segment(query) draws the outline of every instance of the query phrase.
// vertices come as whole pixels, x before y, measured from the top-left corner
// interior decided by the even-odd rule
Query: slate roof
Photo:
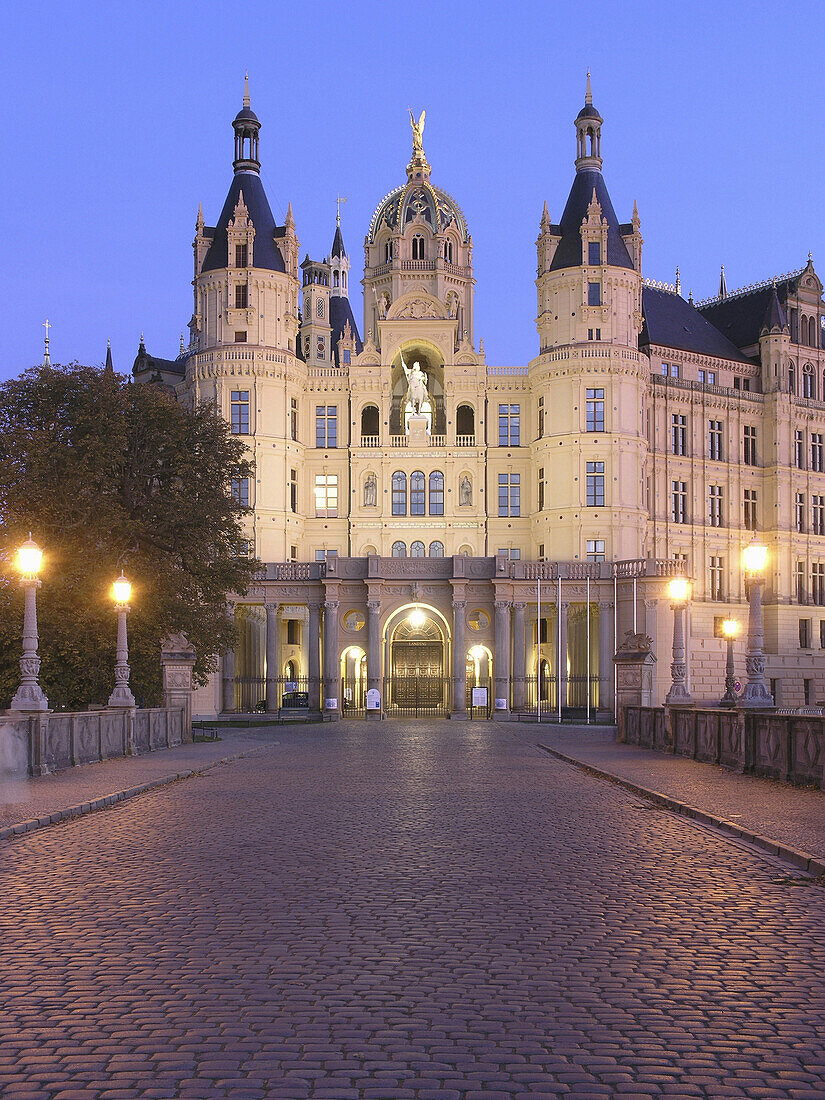
[[[359,354],[363,348],[363,344],[359,334],[358,327],[348,298],[341,296],[330,296],[329,317],[332,333],[331,337],[336,366],[340,365],[338,361],[338,342],[341,337],[347,319],[352,329],[355,341],[355,353]]]
[[[752,363],[728,337],[721,332],[694,307],[677,294],[656,288],[642,286],[643,328],[639,338],[640,347],[652,344],[745,363]]]
[[[616,215],[601,171],[592,167],[577,171],[558,229],[562,235],[549,269],[554,270],[582,266],[582,251],[580,230],[594,191],[602,209],[602,217],[607,219],[608,225],[606,262],[610,265],[632,269],[633,264],[621,234],[620,225]]]
[[[772,292],[763,322],[763,328],[771,331],[776,328],[782,329],[787,326],[787,320],[786,315],[779,300],[775,287],[772,287]]]
[[[332,257],[339,256],[343,257],[347,256],[346,250],[344,244],[340,226],[336,226],[335,234],[330,255]]]
[[[174,361],[149,355],[142,340],[133,365],[132,372],[134,376],[145,375],[142,381],[162,380],[162,374],[169,374],[184,378],[187,360],[190,354],[189,350],[182,352]]]
[[[203,263],[202,272],[228,267],[227,225],[232,218],[241,191],[255,231],[253,250],[254,267],[282,272],[286,270],[283,257],[274,240],[283,236],[283,228],[276,225],[260,177],[256,171],[246,170],[235,174],[217,224],[213,230],[205,230],[205,235],[211,235],[213,239]]]
[[[758,344],[759,337],[775,291],[772,284],[768,284],[746,293],[737,294],[705,304],[700,307],[701,314],[738,347],[747,347]],[[797,290],[798,276],[776,282],[776,294],[781,305],[786,304],[789,293],[793,293]]]

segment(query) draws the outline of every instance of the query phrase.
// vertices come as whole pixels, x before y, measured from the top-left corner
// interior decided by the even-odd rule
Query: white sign
[[[376,689],[373,688],[368,690],[366,694],[366,710],[380,710],[381,708],[380,692]]]
[[[336,710],[338,707],[338,698],[329,698],[325,700],[325,710]]]
[[[294,692],[298,690],[298,683],[294,681],[287,681],[284,688],[285,692]]]
[[[495,710],[507,710],[507,700],[504,698],[495,698]]]
[[[478,707],[487,706],[487,693],[488,689],[485,687],[472,687],[472,707]]]

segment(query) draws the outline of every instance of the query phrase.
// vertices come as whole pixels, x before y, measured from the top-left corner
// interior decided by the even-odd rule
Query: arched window
[[[446,262],[451,263],[453,262],[453,245],[451,241],[447,240],[444,244],[444,258]]]
[[[387,263],[391,262],[393,257],[393,245],[391,239],[384,244],[384,262]]]
[[[285,666],[285,677],[287,681],[294,681],[297,679],[296,672],[296,666],[294,660],[289,660]]]
[[[412,256],[413,260],[424,260],[424,239],[419,235],[415,235],[412,240]]]
[[[406,545],[403,541],[395,541],[392,546],[392,557],[397,558],[402,558],[407,556]]]
[[[475,434],[474,411],[471,405],[463,404],[458,406],[456,413],[456,430],[457,436],[461,437],[463,443],[467,440],[474,439]]]
[[[414,471],[410,476],[410,515],[425,515],[425,474],[421,471]]]
[[[344,270],[341,274],[343,288],[346,289],[347,287],[347,274]]]
[[[429,547],[429,557],[434,558],[444,558],[444,544],[439,541],[432,541]]]
[[[803,398],[816,399],[816,377],[810,364],[806,364],[803,369]]]
[[[406,473],[397,470],[392,476],[392,515],[407,515],[407,496]]]
[[[434,471],[430,473],[429,484],[429,511],[430,515],[442,516],[444,513],[444,476],[442,472],[438,471]]]
[[[423,542],[418,539],[411,544],[410,551],[410,557],[425,557],[425,546]]]
[[[316,313],[318,318],[323,318],[324,314],[324,302],[323,297],[319,296],[316,303]]]
[[[794,363],[790,362],[788,366],[788,393],[795,395],[796,393],[796,368]]]
[[[373,405],[367,405],[362,409],[361,416],[361,428],[362,446],[366,437],[375,441],[374,445],[376,445],[380,435],[379,424],[379,411],[377,407]]]
[[[339,272],[335,270],[333,278],[333,283],[334,287],[338,287],[339,285]]]
[[[459,555],[464,556],[471,556],[472,552],[470,547],[464,544],[459,550]]]

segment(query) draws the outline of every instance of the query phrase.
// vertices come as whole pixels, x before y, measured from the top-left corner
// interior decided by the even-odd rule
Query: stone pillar
[[[615,651],[615,644],[613,638],[613,603],[599,602],[599,710],[612,710],[613,700],[614,672],[613,656]]]
[[[509,601],[496,600],[494,605],[495,609],[494,704],[495,717],[507,721],[510,716],[510,644],[511,622],[511,605]],[[505,706],[500,706],[502,700]]]
[[[224,652],[222,673],[223,681],[223,713],[235,713],[236,708],[235,701],[235,653],[234,649],[229,649]]]
[[[453,598],[453,635],[452,688],[453,694],[451,718],[455,720],[466,720],[467,716],[466,705],[466,652],[465,619],[466,603],[464,599]]]
[[[335,599],[327,599],[324,605],[323,668],[323,701],[324,713],[329,719],[337,721],[340,717],[339,684],[340,678],[338,636],[338,615],[339,601]],[[335,706],[329,706],[334,700]]]
[[[266,603],[266,684],[265,688],[266,710],[271,713],[277,711],[279,702],[280,654],[281,631],[280,608],[279,603]]]
[[[320,625],[320,604],[314,601],[309,603],[309,617],[307,635],[308,654],[307,658],[308,680],[309,712],[317,717],[320,711],[320,662],[319,647]]]
[[[164,708],[173,709],[181,709],[183,713],[181,732],[182,742],[192,742],[192,676],[196,654],[194,648],[183,634],[176,634],[164,639],[161,649],[161,658]],[[134,735],[132,733],[128,752],[134,753]]]
[[[526,664],[525,613],[525,603],[514,603],[513,608],[513,631],[512,669],[513,683],[512,710],[517,713],[523,711],[524,707]]]
[[[368,691],[377,691],[380,700],[382,690],[381,677],[381,631],[380,618],[381,604],[379,599],[370,599],[367,603],[368,618],[367,627],[368,640],[367,655],[367,683]],[[366,714],[367,720],[376,720],[381,718],[381,709],[367,709]]]

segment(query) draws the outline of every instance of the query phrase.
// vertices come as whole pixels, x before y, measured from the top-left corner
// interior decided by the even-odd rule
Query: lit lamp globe
[[[767,560],[768,547],[755,538],[744,550],[743,553],[744,564],[746,573],[752,576],[759,576],[764,572]]]
[[[36,577],[40,570],[43,556],[42,551],[29,533],[29,538],[18,549],[16,553],[16,567],[23,577]]]
[[[671,600],[674,604],[683,604],[688,601],[690,594],[690,584],[687,578],[683,577],[675,577],[669,582],[668,589],[668,593]]]
[[[131,584],[122,572],[120,577],[113,583],[113,591],[115,600],[118,605],[124,605],[128,604],[131,594]]]
[[[484,647],[477,644],[470,649],[469,654],[472,659],[479,662],[486,654]]]
[[[421,629],[424,625],[427,617],[423,610],[419,608],[414,608],[408,618],[410,626],[417,630]]]
[[[720,702],[720,707],[732,708],[737,705],[736,680],[734,669],[733,642],[739,631],[739,624],[735,619],[726,618],[721,625],[721,630],[726,642],[727,649],[726,662],[725,693]]]
[[[739,624],[736,620],[730,619],[724,619],[721,625],[722,633],[726,639],[733,640],[739,632]]]

